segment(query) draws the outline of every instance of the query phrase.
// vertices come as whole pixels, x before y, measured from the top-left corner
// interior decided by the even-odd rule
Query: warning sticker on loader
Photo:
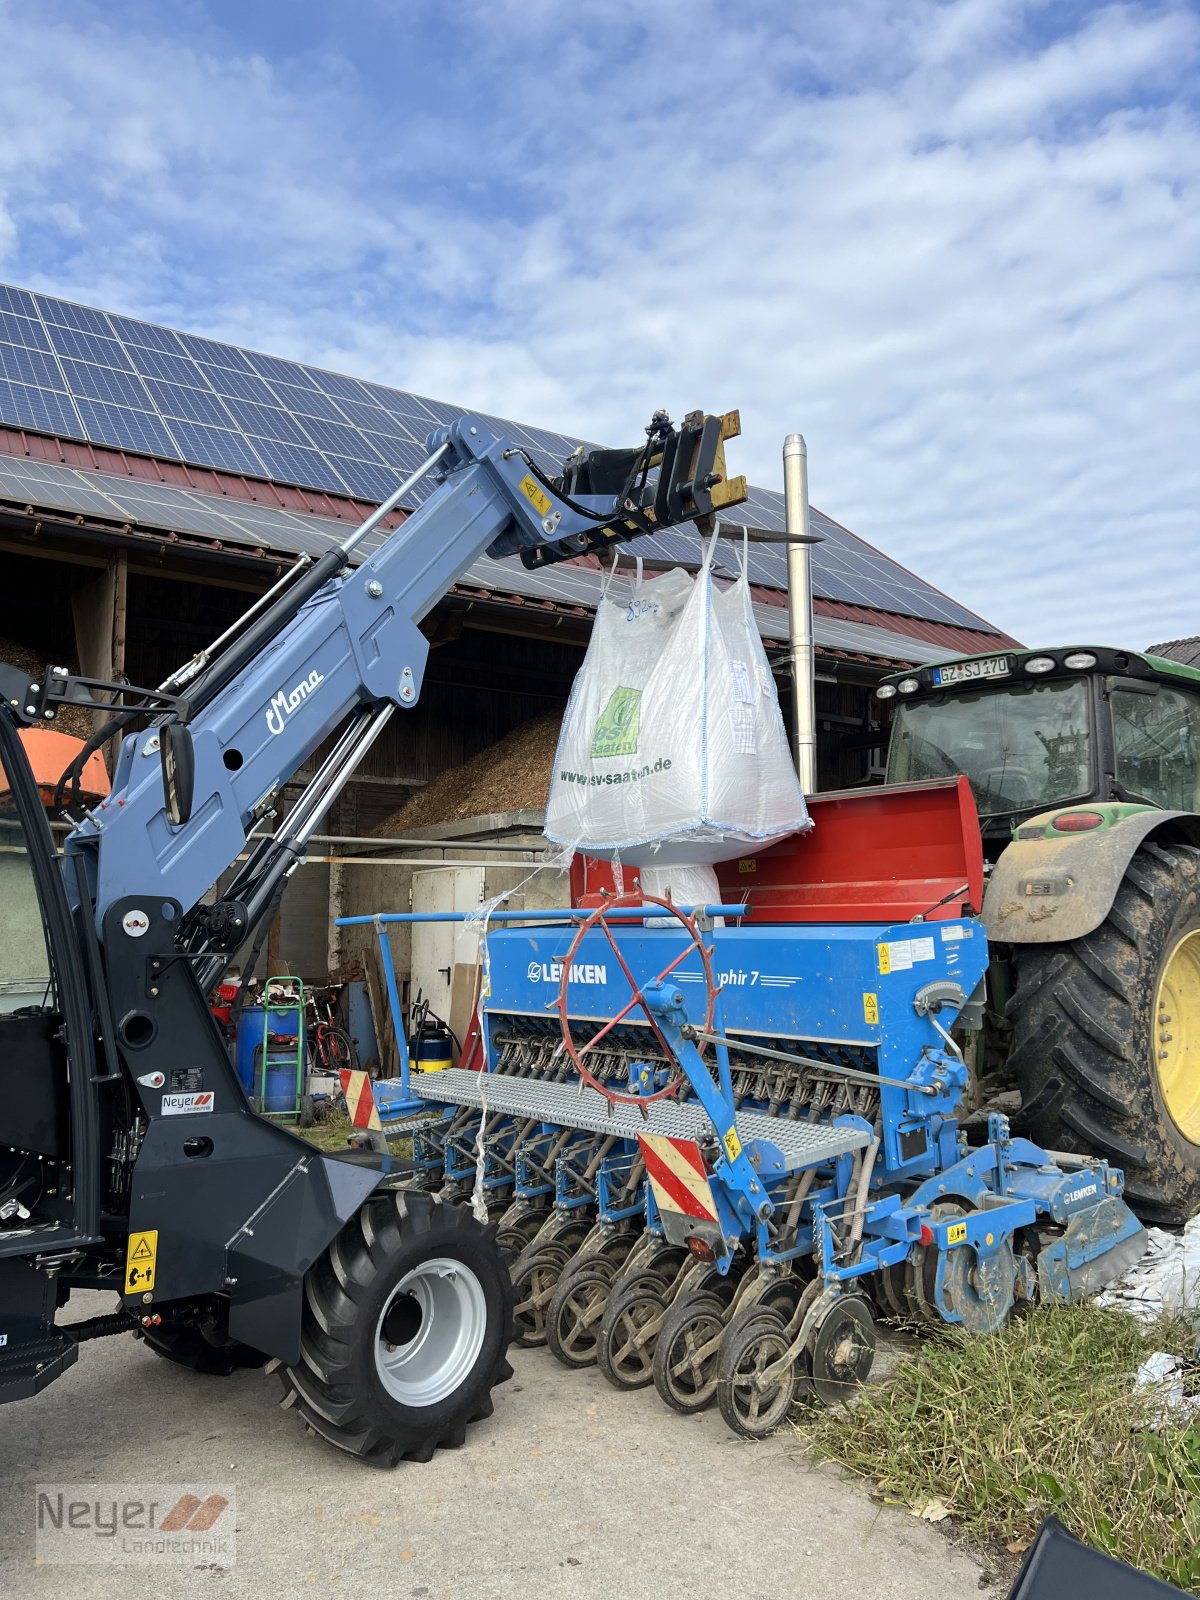
[[[741,1142],[735,1127],[731,1127],[723,1137],[723,1143],[727,1154],[730,1161],[735,1161],[740,1154],[742,1147]]]
[[[878,999],[876,994],[871,992],[863,992],[863,1008],[865,1021],[869,1024],[878,1024],[879,1018]]]
[[[947,1229],[947,1245],[956,1245],[965,1241],[967,1237],[967,1225],[964,1221],[950,1225]]]
[[[155,1277],[158,1230],[130,1233],[128,1238],[125,1294],[140,1294],[153,1290]]]
[[[540,516],[545,517],[550,513],[552,506],[551,499],[539,486],[532,476],[527,475],[521,479],[520,487],[521,491],[534,507]]]

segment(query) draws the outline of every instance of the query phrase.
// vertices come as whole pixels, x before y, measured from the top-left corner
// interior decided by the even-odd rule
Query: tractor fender
[[[982,913],[990,942],[1013,944],[1058,943],[1074,940],[1093,932],[1107,917],[1126,869],[1138,848],[1150,838],[1200,846],[1200,817],[1193,813],[1146,808],[1117,819],[1093,832],[1015,839],[1001,854],[990,875],[984,895]],[[1022,825],[1022,833],[1063,813],[1058,809]]]

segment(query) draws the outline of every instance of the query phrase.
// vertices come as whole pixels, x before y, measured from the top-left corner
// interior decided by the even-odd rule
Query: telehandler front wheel
[[[1150,842],[1132,857],[1107,918],[1092,934],[1066,944],[1019,946],[1015,951],[1016,987],[1007,1009],[1013,1030],[1009,1062],[1022,1091],[1024,1130],[1042,1146],[1106,1158],[1126,1171],[1126,1200],[1144,1222],[1184,1223],[1200,1204],[1200,849]]]
[[[491,1389],[512,1374],[506,1358],[512,1323],[512,1300],[507,1271],[493,1238],[466,1209],[413,1189],[394,1189],[374,1193],[305,1275],[300,1364],[281,1368],[286,1406],[293,1406],[312,1430],[335,1446],[373,1465],[390,1467],[402,1460],[428,1461],[437,1448],[462,1445],[468,1424],[492,1414]]]

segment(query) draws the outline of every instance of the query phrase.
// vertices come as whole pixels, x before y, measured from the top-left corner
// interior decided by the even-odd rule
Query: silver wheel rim
[[[454,1258],[433,1258],[408,1272],[396,1286],[380,1314],[375,1328],[375,1363],[380,1380],[390,1396],[408,1407],[430,1407],[449,1397],[460,1385],[474,1366],[484,1342],[487,1323],[486,1302],[482,1286],[473,1271]],[[407,1299],[413,1304],[397,1308],[398,1303]],[[402,1333],[409,1336],[397,1339],[397,1327]],[[384,1331],[392,1313],[392,1325]]]

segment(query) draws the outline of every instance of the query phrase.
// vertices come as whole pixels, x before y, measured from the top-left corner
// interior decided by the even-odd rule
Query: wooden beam
[[[128,562],[125,552],[118,552],[104,567],[75,585],[70,596],[76,646],[81,674],[87,677],[112,679],[124,671],[126,633]],[[98,728],[105,719],[105,713],[94,712],[93,722]]]

